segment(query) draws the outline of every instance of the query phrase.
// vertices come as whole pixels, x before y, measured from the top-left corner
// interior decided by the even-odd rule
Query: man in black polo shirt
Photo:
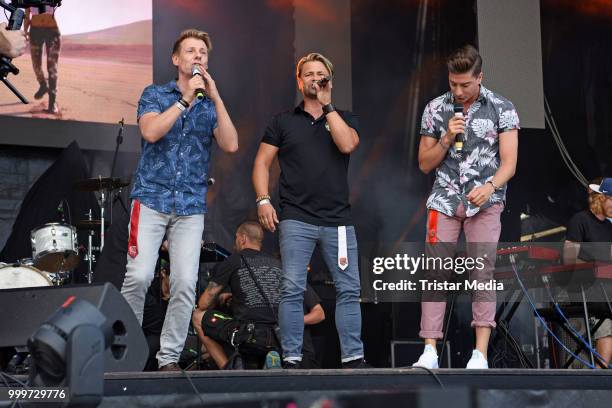
[[[321,54],[311,53],[301,58],[296,67],[297,84],[303,96],[303,102],[293,110],[276,115],[266,129],[256,157],[253,172],[253,180],[260,224],[273,233],[279,220],[269,196],[269,174],[271,165],[277,155],[280,163],[280,245],[283,276],[279,314],[284,364],[288,368],[298,367],[302,359],[302,333],[304,328],[302,305],[307,276],[307,268],[316,244],[320,245],[326,263],[333,276],[337,289],[336,324],[340,338],[343,367],[356,368],[365,366],[361,331],[360,290],[357,242],[354,228],[351,224],[347,177],[350,154],[359,144],[357,117],[350,112],[336,110],[332,104],[332,86],[333,64]]]
[[[600,185],[594,184],[589,185],[589,209],[579,212],[572,217],[568,223],[563,258],[564,264],[599,261],[612,262],[612,217],[612,178],[604,178]],[[596,345],[597,352],[601,355],[607,364],[611,364],[612,356],[612,320],[606,319],[593,335]]]

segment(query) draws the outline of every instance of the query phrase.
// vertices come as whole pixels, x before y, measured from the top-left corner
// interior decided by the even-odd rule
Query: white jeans
[[[169,249],[171,269],[170,278],[170,299],[160,338],[160,349],[156,356],[160,367],[179,360],[187,335],[195,299],[195,292],[198,276],[201,241],[204,228],[204,214],[181,216],[174,214],[164,214],[151,209],[141,204],[137,232],[138,254],[133,258],[128,253],[127,260],[127,269],[121,292],[124,297],[133,310],[140,324],[142,324],[145,295],[154,277],[154,272],[158,257],[158,253],[165,233],[169,242]],[[127,231],[131,231],[131,220]]]

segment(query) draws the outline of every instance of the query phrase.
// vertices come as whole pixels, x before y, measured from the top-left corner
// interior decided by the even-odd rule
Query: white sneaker
[[[475,349],[473,351],[471,359],[469,360],[467,364],[466,369],[488,369],[488,362],[485,358],[483,354],[479,351]]]
[[[422,367],[430,369],[435,369],[439,368],[438,363],[438,356],[435,348],[432,345],[429,344],[425,345],[423,354],[419,358],[417,362],[413,364],[413,367]]]

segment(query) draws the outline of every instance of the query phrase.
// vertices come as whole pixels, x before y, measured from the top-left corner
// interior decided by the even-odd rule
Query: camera
[[[6,10],[11,12],[7,28],[9,30],[20,30],[22,25],[25,13],[21,8],[37,7],[43,9],[47,6],[53,7],[57,7],[61,6],[61,0],[11,0],[10,4],[5,3],[4,0],[0,0],[0,6]]]
[[[22,26],[25,15],[24,8],[33,7],[38,7],[43,13],[46,6],[57,7],[61,6],[61,0],[11,0],[10,4],[5,2],[4,0],[0,0],[0,7],[10,12],[11,14],[8,21],[7,30],[20,30]],[[27,100],[7,79],[8,74],[18,75],[19,70],[16,66],[12,64],[12,60],[6,56],[0,55],[0,82],[4,83],[11,92],[13,92],[22,103],[27,104]]]

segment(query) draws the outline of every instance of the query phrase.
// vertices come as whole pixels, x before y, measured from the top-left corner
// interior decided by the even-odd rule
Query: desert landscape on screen
[[[125,117],[126,124],[136,124],[136,106],[143,89],[152,82],[152,20],[146,20],[93,32],[62,36],[62,42],[58,65],[59,76],[57,101],[60,108],[59,115],[46,113],[48,95],[37,101],[33,96],[39,87],[33,71],[29,50],[22,56],[13,60],[13,64],[20,70],[19,76],[9,75],[8,79],[31,102],[25,106],[4,85],[0,83],[0,115],[110,123],[115,123]],[[46,55],[43,54],[43,71],[46,75]]]

